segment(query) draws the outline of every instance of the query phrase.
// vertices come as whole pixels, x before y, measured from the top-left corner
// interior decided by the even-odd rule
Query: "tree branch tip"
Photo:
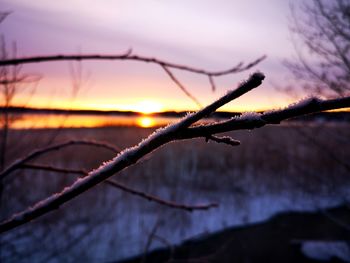
[[[250,78],[254,81],[257,81],[262,82],[265,78],[265,74],[260,71],[257,71],[253,73]]]

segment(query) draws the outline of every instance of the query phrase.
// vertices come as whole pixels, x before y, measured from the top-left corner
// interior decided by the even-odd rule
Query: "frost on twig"
[[[237,130],[250,130],[262,127],[269,124],[278,124],[282,121],[292,118],[313,113],[330,110],[346,108],[350,108],[350,96],[329,100],[323,100],[316,98],[311,99],[309,98],[305,101],[301,101],[297,104],[293,104],[289,107],[283,109],[270,111],[261,114],[259,113],[251,113],[236,117],[226,121],[218,122],[189,128],[177,134],[177,139],[186,139],[202,137],[206,137],[207,135],[227,132]]]

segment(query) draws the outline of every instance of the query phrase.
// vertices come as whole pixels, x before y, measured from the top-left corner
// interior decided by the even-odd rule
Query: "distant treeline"
[[[59,115],[63,114],[74,115],[89,115],[112,116],[130,116],[130,117],[143,115],[142,113],[131,111],[113,111],[91,110],[78,110],[56,109],[39,108],[19,107],[0,107],[0,113],[25,114],[55,114]],[[331,112],[324,112],[311,114],[294,118],[292,121],[331,121],[350,122],[350,111],[335,111]],[[149,115],[158,117],[175,118],[180,118],[185,116],[189,111],[165,111],[167,112],[162,112],[150,114]],[[210,117],[211,118],[225,119],[239,116],[242,112],[226,112],[220,111],[212,114]]]

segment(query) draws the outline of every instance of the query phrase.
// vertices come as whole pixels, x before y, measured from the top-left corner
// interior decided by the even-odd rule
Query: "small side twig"
[[[236,140],[229,136],[223,136],[221,137],[213,135],[208,135],[206,138],[206,142],[208,142],[210,140],[214,141],[214,142],[227,144],[232,146],[236,146],[240,145],[240,141]]]
[[[216,88],[216,86],[213,78],[212,75],[208,75],[209,82],[211,86],[213,92],[215,92]]]
[[[21,84],[19,83],[31,83],[39,81],[41,78],[41,76],[32,74],[31,75],[27,74],[22,74],[21,76],[17,76],[10,78],[4,77],[0,77],[0,85]]]
[[[196,103],[199,108],[202,108],[202,106],[201,104],[196,97],[193,96],[184,86],[175,76],[168,68],[167,66],[163,65],[161,65],[164,70],[171,79],[186,95],[188,97],[193,101]]]

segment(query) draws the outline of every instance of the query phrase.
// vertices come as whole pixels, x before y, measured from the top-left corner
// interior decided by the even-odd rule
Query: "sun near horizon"
[[[134,104],[129,105],[130,110],[144,114],[149,114],[164,111],[164,107],[160,102],[153,100],[140,100],[140,101]]]

